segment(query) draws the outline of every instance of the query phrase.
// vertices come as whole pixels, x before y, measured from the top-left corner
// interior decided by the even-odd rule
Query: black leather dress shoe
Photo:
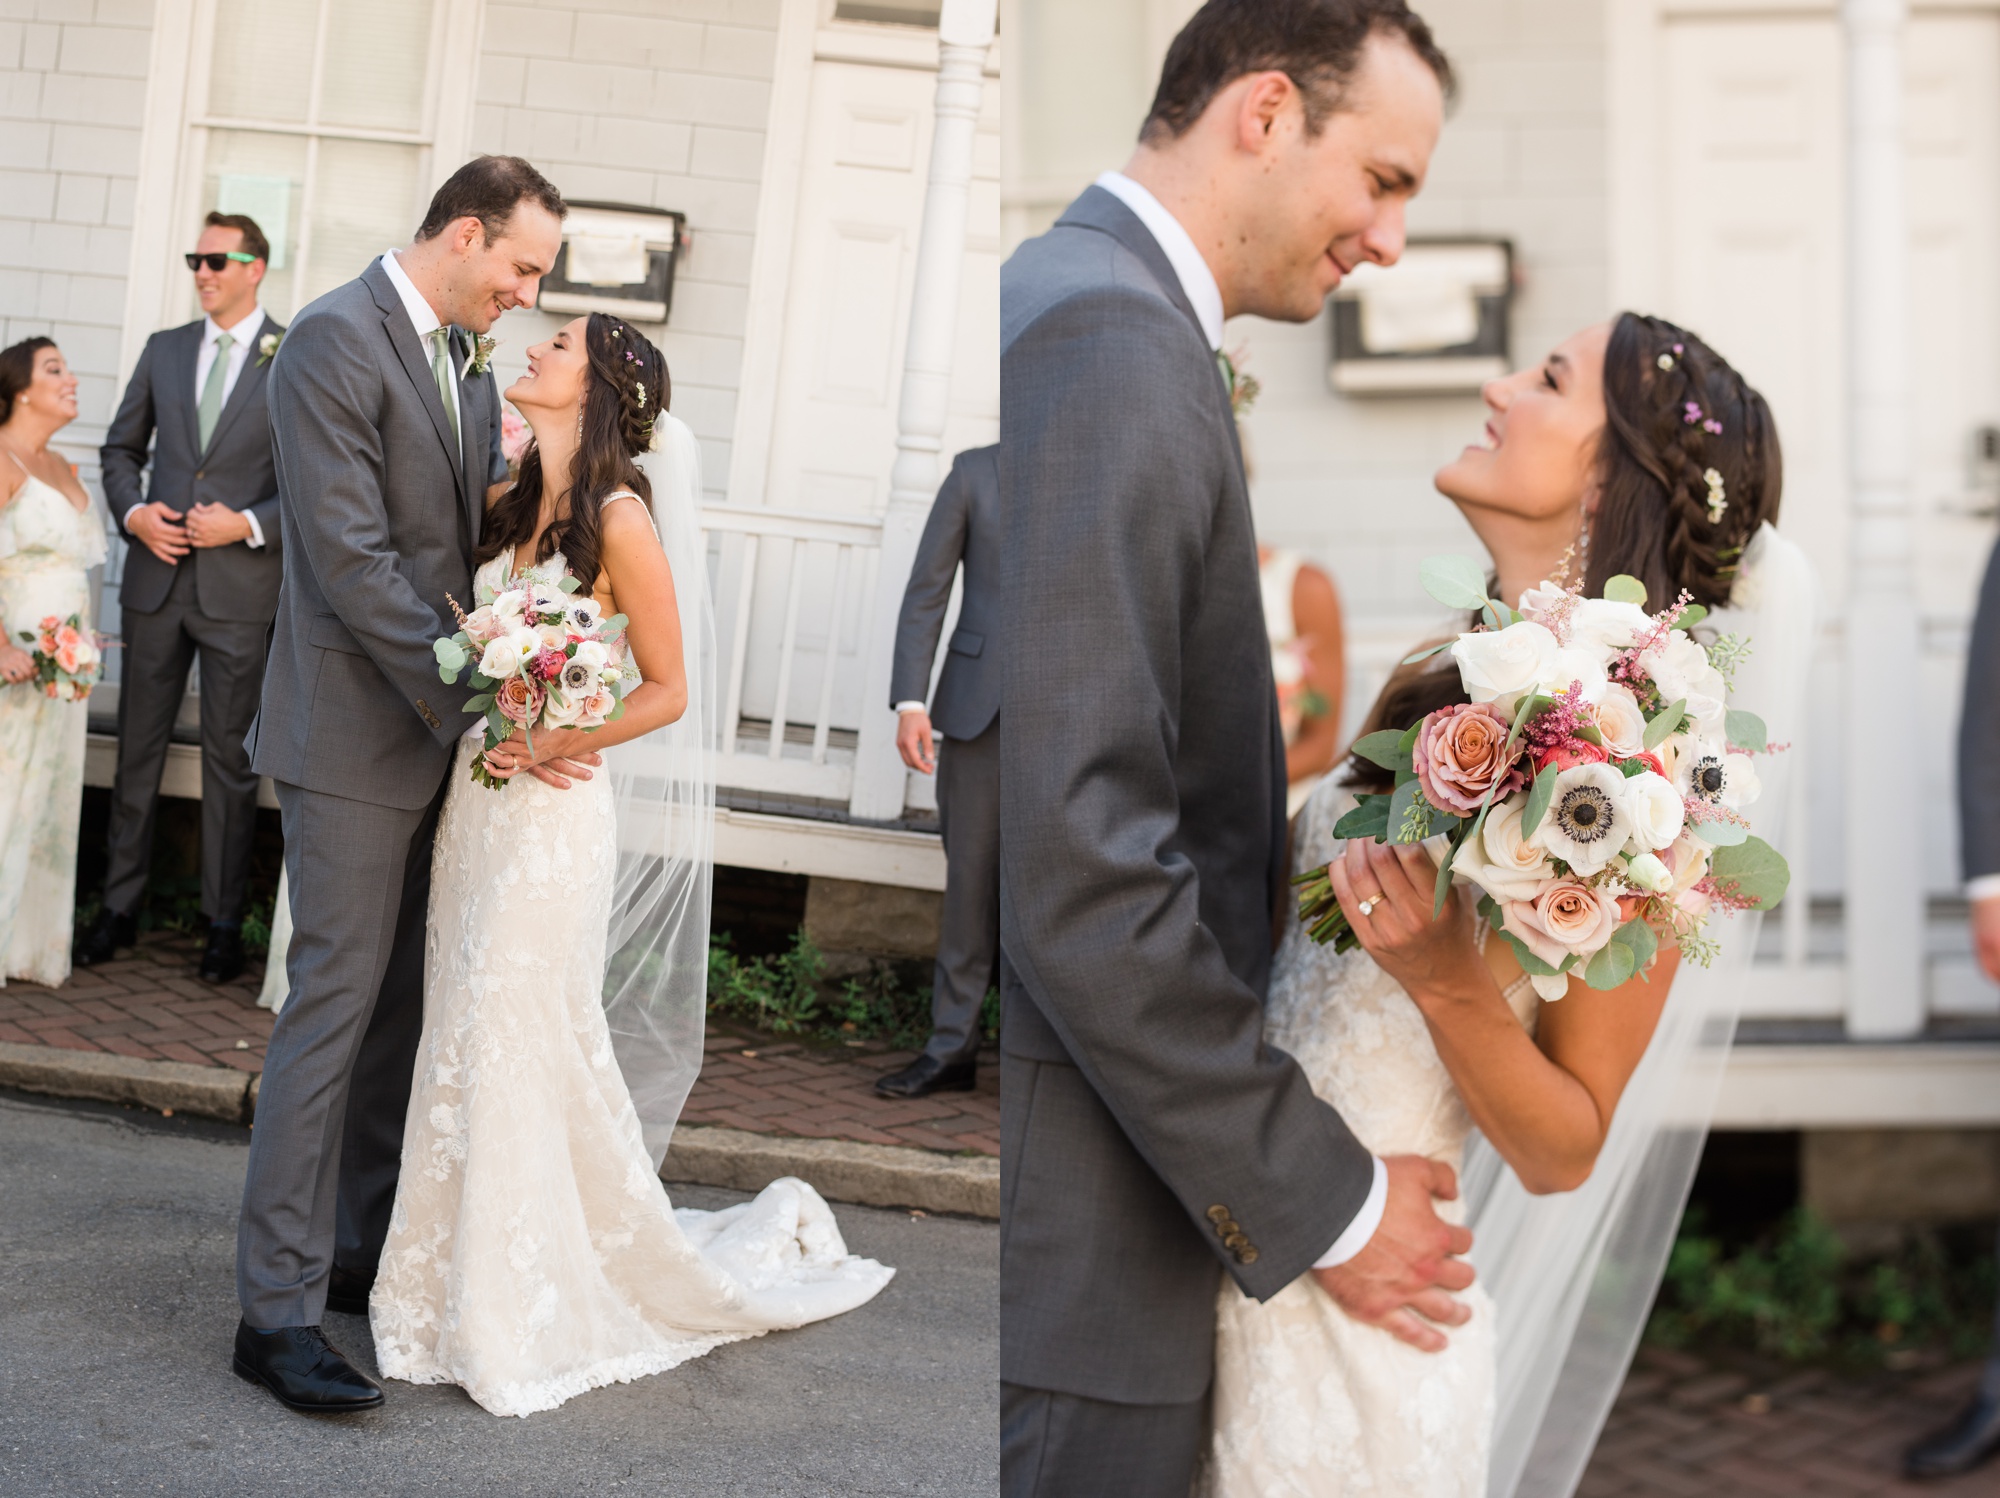
[[[1905,1473],[1912,1478],[1946,1477],[1970,1472],[2000,1450],[2000,1401],[1979,1393],[1952,1425],[1910,1448],[1905,1457]]]
[[[135,921],[131,915],[119,914],[104,908],[88,931],[73,947],[73,965],[86,967],[112,960],[119,948],[129,948],[136,943]]]
[[[263,1385],[285,1406],[304,1413],[341,1414],[377,1408],[385,1401],[382,1389],[331,1345],[319,1327],[286,1327],[263,1333],[240,1322],[235,1341],[233,1370],[247,1381]]]
[[[240,930],[236,926],[212,926],[200,966],[199,975],[203,981],[219,984],[233,981],[244,972],[245,960]]]
[[[369,1299],[376,1276],[374,1272],[353,1271],[336,1264],[331,1268],[326,1299],[326,1309],[346,1314],[367,1316],[369,1308]]]
[[[878,1078],[874,1084],[874,1091],[881,1096],[903,1099],[921,1098],[940,1091],[970,1091],[976,1087],[977,1060],[946,1062],[924,1054],[903,1070]]]

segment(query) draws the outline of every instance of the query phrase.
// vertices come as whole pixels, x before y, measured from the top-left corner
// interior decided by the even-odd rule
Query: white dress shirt
[[[395,288],[416,332],[428,365],[431,358],[431,348],[428,342],[429,335],[443,325],[437,314],[400,267],[396,250],[384,252],[381,261],[383,268]],[[462,417],[456,364],[454,360],[455,377],[449,384],[452,407],[451,415],[453,428],[462,434]]]
[[[211,317],[205,318],[195,374],[195,389],[198,400],[213,367],[221,335],[227,331],[233,341],[229,352],[222,393],[222,407],[226,407],[251,354],[265,317],[261,304],[253,304],[251,311],[229,328],[222,327]],[[240,512],[251,527],[251,536],[243,543],[253,548],[261,548],[266,542],[255,513],[245,510]],[[129,532],[131,515],[143,505],[129,507],[124,518]]]
[[[1964,895],[1968,902],[1978,902],[2000,894],[2000,874],[1989,874],[1976,877],[1968,881],[1965,886]]]
[[[1164,252],[1200,322],[1201,329],[1212,350],[1220,350],[1225,316],[1221,294],[1213,274],[1185,228],[1148,189],[1120,172],[1107,172],[1096,178],[1096,185],[1117,197],[1136,215]],[[1385,1165],[1375,1158],[1370,1190],[1360,1210],[1313,1268],[1334,1268],[1356,1256],[1373,1237],[1384,1215],[1388,1183]]]

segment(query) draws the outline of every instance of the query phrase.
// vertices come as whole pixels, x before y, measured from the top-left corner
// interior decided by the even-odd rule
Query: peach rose
[[[1615,758],[1624,759],[1636,757],[1644,751],[1645,718],[1630,687],[1613,683],[1595,709],[1595,722],[1607,748]]]
[[[1497,799],[1525,784],[1525,775],[1505,748],[1510,726],[1490,705],[1470,702],[1438,710],[1424,718],[1414,748],[1414,767],[1426,798],[1437,808],[1465,816],[1476,812],[1490,789]]]
[[[1606,945],[1621,922],[1617,896],[1607,888],[1595,889],[1572,880],[1562,880],[1550,885],[1531,901],[1508,901],[1503,906],[1504,928],[1540,959],[1557,968],[1572,953],[1586,958]]]
[[[506,720],[526,726],[536,721],[544,702],[544,689],[524,675],[514,675],[502,682],[495,692],[495,705]]]

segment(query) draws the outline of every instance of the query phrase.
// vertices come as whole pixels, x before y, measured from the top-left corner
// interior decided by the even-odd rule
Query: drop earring
[[[1576,559],[1576,580],[1580,585],[1588,579],[1591,532],[1591,512],[1586,503],[1579,505],[1579,530],[1575,545]]]

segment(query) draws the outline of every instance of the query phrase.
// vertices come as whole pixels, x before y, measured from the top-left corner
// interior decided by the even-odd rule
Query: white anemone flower
[[[1633,827],[1626,801],[1624,776],[1605,763],[1580,764],[1558,773],[1551,803],[1530,840],[1580,876],[1598,873],[1627,845]]]

